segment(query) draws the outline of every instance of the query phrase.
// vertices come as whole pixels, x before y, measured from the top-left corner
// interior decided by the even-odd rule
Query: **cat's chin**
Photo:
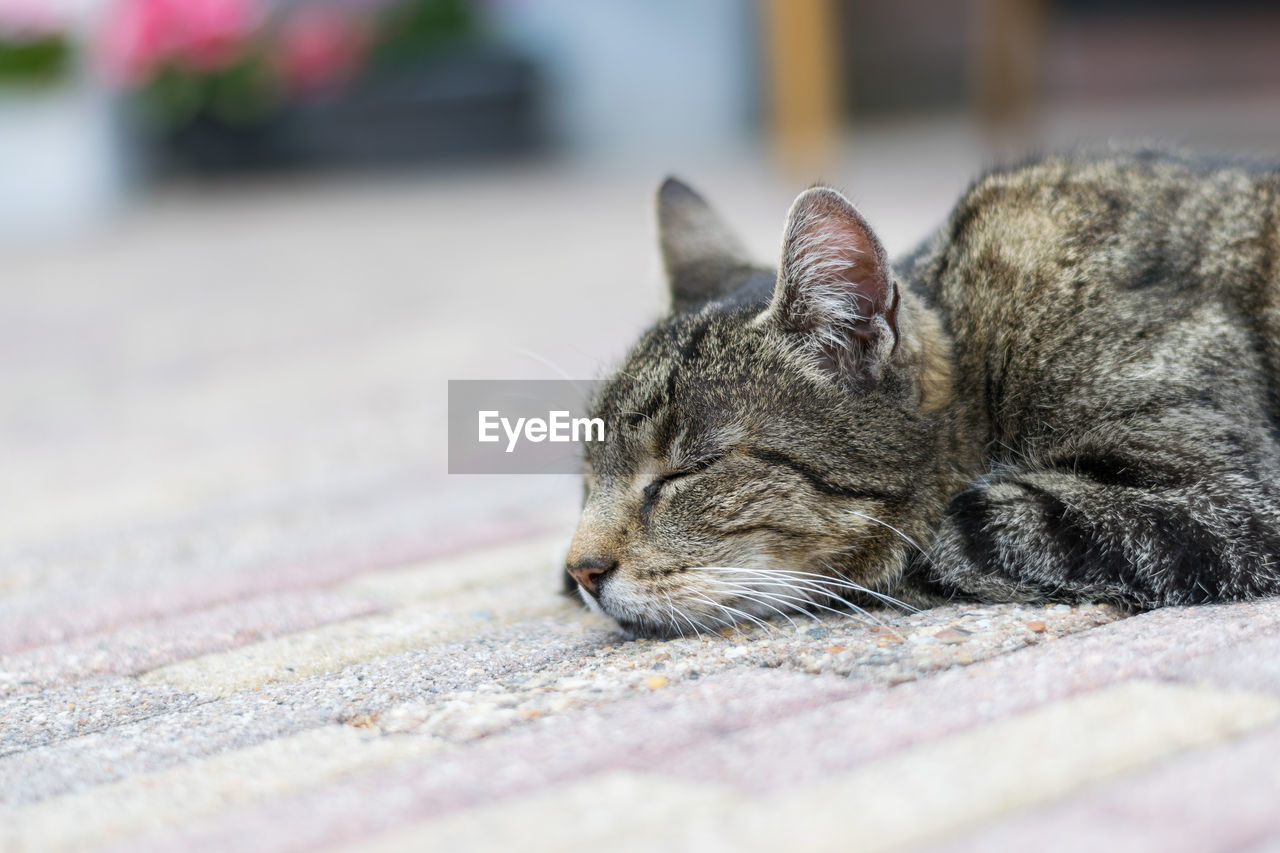
[[[673,639],[691,634],[687,628],[682,632],[672,623],[627,613],[621,614],[614,613],[608,604],[579,589],[580,597],[589,610],[614,621],[629,639],[641,638],[645,639],[662,640]]]
[[[626,636],[631,639],[669,640],[689,635],[688,629],[682,634],[669,624],[659,624],[646,621],[619,618],[611,616]]]
[[[589,609],[614,621],[629,639],[641,638],[658,640],[673,639],[682,635],[672,624],[651,619],[632,615],[618,615],[612,612],[601,602],[595,600],[589,595],[585,593],[581,596]]]
[[[589,610],[614,621],[629,639],[639,638],[652,639],[670,639],[681,635],[671,625],[629,615],[617,615],[601,601],[579,587],[577,591],[580,599]]]

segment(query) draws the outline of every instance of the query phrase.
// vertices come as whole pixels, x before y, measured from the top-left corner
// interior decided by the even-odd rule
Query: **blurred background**
[[[113,567],[152,586],[178,561],[212,573],[259,571],[287,550],[337,560],[412,549],[461,531],[572,523],[577,491],[570,478],[447,477],[445,470],[446,379],[591,377],[664,309],[651,210],[652,191],[668,172],[684,177],[721,208],[763,262],[771,261],[789,200],[817,179],[846,189],[896,253],[927,234],[981,167],[1029,151],[1146,138],[1262,155],[1280,150],[1280,8],[1271,0],[861,0],[0,0],[0,559],[0,592],[25,590],[62,571],[74,593],[90,599]]]

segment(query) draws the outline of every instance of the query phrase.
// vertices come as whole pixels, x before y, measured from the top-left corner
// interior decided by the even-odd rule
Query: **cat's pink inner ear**
[[[864,219],[843,196],[833,190],[823,188],[808,191],[799,198],[792,209],[786,236],[778,306],[784,319],[798,326],[837,325],[853,331],[890,311],[893,294],[885,253],[880,243]]]

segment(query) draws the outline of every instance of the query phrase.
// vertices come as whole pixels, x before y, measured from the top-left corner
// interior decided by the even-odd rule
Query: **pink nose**
[[[606,576],[617,569],[618,565],[617,560],[608,560],[600,558],[589,558],[567,567],[567,571],[581,587],[594,596],[599,595],[599,585]]]

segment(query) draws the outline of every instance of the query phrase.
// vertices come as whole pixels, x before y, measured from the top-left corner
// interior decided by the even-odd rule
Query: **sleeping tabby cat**
[[[607,442],[587,446],[585,506],[566,564],[585,601],[636,633],[672,634],[802,610],[835,609],[894,599],[922,606],[957,596],[992,601],[1101,601],[1132,609],[1253,598],[1280,591],[1280,170],[1164,152],[1140,151],[1095,157],[1056,157],[986,174],[965,194],[941,230],[895,266],[863,216],[837,191],[818,187],[801,194],[788,214],[778,272],[753,265],[717,215],[692,190],[670,179],[658,194],[661,243],[671,291],[672,311],[645,334],[595,397],[592,413],[608,423]]]

